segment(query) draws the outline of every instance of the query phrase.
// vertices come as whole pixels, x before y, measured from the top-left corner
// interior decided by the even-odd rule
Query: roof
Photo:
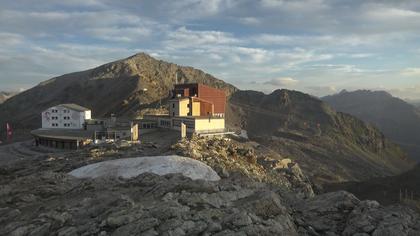
[[[190,98],[188,97],[176,97],[169,100],[170,101],[176,101],[187,100]]]
[[[35,136],[40,137],[55,139],[64,140],[82,140],[91,139],[93,136],[93,131],[82,130],[78,130],[58,129],[44,129],[40,128],[40,129],[33,130],[32,129],[31,134]]]
[[[84,111],[88,111],[91,109],[78,105],[79,104],[70,103],[68,104],[61,104],[56,106],[61,106],[69,109],[82,112]]]

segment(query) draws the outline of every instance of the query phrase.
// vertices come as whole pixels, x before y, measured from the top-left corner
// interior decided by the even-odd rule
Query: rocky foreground
[[[68,153],[49,153],[41,154],[35,158],[27,158],[9,165],[2,166],[0,170],[0,235],[379,235],[420,235],[420,216],[412,210],[398,205],[384,207],[373,201],[361,201],[351,194],[343,191],[314,195],[309,181],[295,164],[284,159],[280,160],[262,155],[269,155],[260,150],[227,139],[198,139],[184,140],[165,150],[157,144],[145,144],[128,147],[104,147]],[[165,153],[182,153],[204,162],[215,169],[222,178],[220,181],[210,182],[189,179],[179,174],[173,174],[162,176],[146,173],[131,179],[102,178],[94,179],[79,179],[66,174],[78,167],[94,162],[130,156],[149,155],[156,152]]]

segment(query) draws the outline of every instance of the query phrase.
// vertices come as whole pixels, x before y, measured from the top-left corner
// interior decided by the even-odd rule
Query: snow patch
[[[163,175],[175,173],[179,173],[194,180],[199,179],[211,181],[217,181],[221,179],[212,168],[201,162],[190,158],[174,155],[169,156],[154,156],[131,158],[127,158],[100,162],[81,167],[70,172],[69,174],[78,178],[88,178],[111,177],[133,178],[143,173],[154,173],[159,175]]]

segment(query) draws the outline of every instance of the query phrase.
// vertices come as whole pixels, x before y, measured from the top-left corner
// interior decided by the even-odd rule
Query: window
[[[175,116],[175,112],[173,112],[173,116]]]
[[[162,120],[161,119],[160,124],[161,126],[170,127],[171,126],[171,122],[170,121]]]
[[[175,108],[175,103],[172,103],[172,108]]]

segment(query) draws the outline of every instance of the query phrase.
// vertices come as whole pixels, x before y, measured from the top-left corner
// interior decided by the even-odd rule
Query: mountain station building
[[[137,135],[138,132],[137,125],[133,125],[132,121],[125,119],[118,119],[114,116],[107,118],[93,119],[91,116],[91,110],[85,107],[73,103],[71,104],[62,104],[51,107],[45,110],[41,113],[42,127],[31,132],[31,133],[35,140],[35,144],[54,148],[69,149],[77,149],[91,143],[105,142],[109,141],[111,142],[122,139],[129,140],[137,140],[138,136]]]
[[[149,122],[154,121],[157,127],[177,130],[181,131],[181,124],[185,124],[187,133],[195,133],[201,135],[216,134],[225,132],[225,119],[226,95],[224,91],[201,84],[195,83],[191,84],[175,84],[172,97],[169,101],[168,105],[169,115],[145,115],[143,118]],[[145,128],[141,126],[140,128]]]

